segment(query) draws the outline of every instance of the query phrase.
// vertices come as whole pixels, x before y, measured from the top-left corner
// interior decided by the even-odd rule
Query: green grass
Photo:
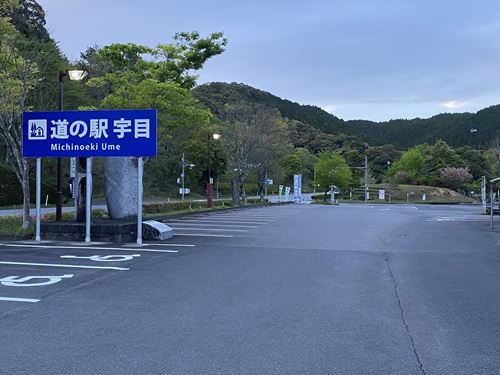
[[[143,219],[150,219],[162,217],[174,214],[180,214],[188,212],[202,212],[207,210],[206,201],[174,201],[170,202],[148,203],[143,204]],[[0,216],[0,234],[9,235],[33,235],[35,231],[36,220],[36,216],[30,216],[29,227],[25,230],[22,229],[22,215],[12,215],[10,216]],[[227,200],[213,200],[213,209],[222,209],[232,207],[231,201]],[[102,209],[93,209],[91,217],[97,219],[109,219],[109,215],[107,211]],[[54,222],[56,218],[55,213],[41,214],[41,222]],[[74,212],[62,212],[62,221],[75,221],[75,216]],[[249,199],[248,204],[253,205],[262,204],[254,200]]]
[[[426,204],[453,204],[478,203],[474,199],[465,196],[452,190],[444,188],[418,185],[404,185],[392,186],[388,184],[380,184],[376,185],[369,185],[370,198],[369,202],[372,204],[378,203],[382,204],[387,203],[410,203],[415,204],[419,203]],[[353,199],[348,199],[338,198],[339,202],[360,202],[364,201],[364,191],[362,187],[353,193]],[[378,190],[385,189],[385,201],[378,200]],[[315,203],[323,203],[323,194],[316,194],[317,200]],[[426,197],[425,202],[423,198],[424,193]]]
[[[475,203],[475,200],[457,192],[446,188],[417,185],[400,185],[396,186],[382,185],[378,185],[373,188],[381,189],[385,189],[385,196],[387,201],[390,193],[392,203],[418,203],[441,204]],[[373,200],[378,200],[378,193],[376,196],[372,196]],[[424,193],[426,197],[424,202],[423,198]]]
[[[34,228],[35,222],[30,220],[30,226],[25,230],[22,229],[22,216],[18,215],[14,215],[10,216],[0,216],[0,233],[3,234],[19,235],[26,234],[30,234],[34,233]]]
[[[36,215],[30,215],[28,228],[24,230],[22,228],[23,223],[22,219],[22,215],[11,215],[9,216],[0,216],[0,234],[15,235],[25,235],[34,234],[36,222]],[[100,209],[92,210],[92,218],[109,218],[108,213],[104,210]],[[56,216],[55,213],[49,213],[45,214],[41,214],[40,222],[52,222],[56,220]],[[75,221],[75,216],[74,212],[62,212],[62,221]]]

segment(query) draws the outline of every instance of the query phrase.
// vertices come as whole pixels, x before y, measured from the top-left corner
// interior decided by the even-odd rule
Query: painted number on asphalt
[[[72,278],[74,274],[67,274],[60,276],[27,276],[23,277],[15,276],[10,276],[0,279],[0,284],[7,286],[27,287],[36,286],[43,286],[57,283],[66,278]],[[46,281],[32,282],[28,282],[34,280],[44,280]]]
[[[70,259],[88,259],[94,261],[102,262],[113,261],[126,261],[131,260],[135,257],[140,257],[140,254],[134,254],[132,255],[109,255],[103,256],[99,255],[95,255],[87,257],[82,257],[71,255],[65,255],[61,256],[61,258]]]

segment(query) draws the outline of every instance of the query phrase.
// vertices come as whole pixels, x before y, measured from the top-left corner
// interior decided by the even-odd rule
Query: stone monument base
[[[98,219],[92,219],[91,224],[90,236],[92,241],[119,243],[131,243],[137,241],[137,220],[120,220]],[[40,223],[40,235],[42,240],[69,241],[85,241],[86,227],[85,223],[65,221],[56,222]],[[163,240],[173,238],[172,229],[166,225],[155,221],[143,222],[143,231],[142,240]]]

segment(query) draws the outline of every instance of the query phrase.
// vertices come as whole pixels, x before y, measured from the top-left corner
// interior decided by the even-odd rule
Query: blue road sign
[[[47,112],[23,112],[23,157],[91,157],[156,156],[156,110],[100,110],[98,111],[69,111]]]

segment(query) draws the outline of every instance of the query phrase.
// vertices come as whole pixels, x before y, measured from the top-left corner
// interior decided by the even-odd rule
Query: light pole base
[[[213,206],[213,188],[212,184],[208,183],[207,184],[207,208],[212,208]]]

